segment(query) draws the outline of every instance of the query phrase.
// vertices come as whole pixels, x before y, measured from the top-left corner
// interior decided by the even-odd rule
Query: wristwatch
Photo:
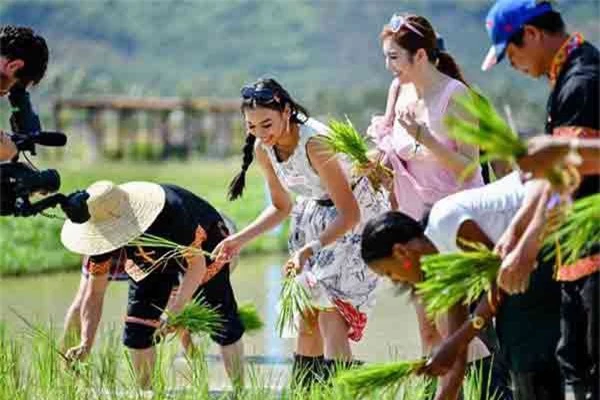
[[[485,319],[483,317],[476,315],[474,315],[470,320],[472,326],[475,330],[479,331],[483,329],[485,327],[486,323]]]

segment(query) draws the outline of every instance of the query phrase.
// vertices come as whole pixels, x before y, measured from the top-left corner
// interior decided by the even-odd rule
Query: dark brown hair
[[[291,109],[290,122],[302,124],[309,118],[309,113],[306,108],[294,100],[288,92],[273,78],[261,78],[252,85],[255,90],[268,89],[274,94],[275,100],[261,101],[256,98],[243,98],[241,108],[242,113],[249,108],[251,109],[261,107],[271,109],[282,113],[287,105]],[[241,170],[233,179],[230,183],[228,195],[229,200],[235,200],[242,195],[245,185],[245,176],[246,172],[253,160],[254,156],[254,145],[257,138],[248,132],[243,149],[243,160]]]
[[[15,75],[23,85],[27,85],[31,82],[36,85],[43,77],[46,71],[49,57],[49,51],[45,39],[41,36],[37,34],[31,29],[26,27],[10,25],[4,25],[0,27],[0,56],[5,57],[10,61],[19,59],[24,61],[24,66],[17,71]]]
[[[438,48],[438,40],[435,31],[429,21],[425,18],[421,16],[411,15],[406,15],[405,18],[410,25],[424,36],[419,35],[406,26],[402,27],[395,33],[389,25],[385,25],[380,35],[380,39],[383,40],[391,37],[397,45],[408,51],[411,63],[414,56],[419,49],[424,49],[430,62],[433,63],[440,72],[469,86],[464,78],[460,69],[451,55],[443,49]]]

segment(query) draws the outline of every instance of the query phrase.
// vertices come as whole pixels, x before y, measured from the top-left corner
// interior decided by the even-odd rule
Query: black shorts
[[[212,279],[200,286],[194,296],[201,294],[208,305],[218,309],[222,316],[223,320],[222,328],[216,333],[210,336],[213,341],[222,346],[230,345],[238,341],[245,332],[237,310],[237,304],[230,281],[229,266],[225,265]],[[167,304],[172,291],[179,285],[179,275],[171,273],[152,273],[141,281],[137,282],[130,280],[128,298],[127,316],[145,320],[157,321]],[[136,349],[145,349],[157,344],[160,338],[154,336],[156,328],[137,322],[126,321],[124,331],[123,342],[126,347]]]

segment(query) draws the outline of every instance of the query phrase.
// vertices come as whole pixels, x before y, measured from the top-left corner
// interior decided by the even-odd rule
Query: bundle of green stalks
[[[354,399],[363,398],[368,398],[376,392],[397,392],[402,384],[413,374],[419,370],[424,364],[425,360],[415,360],[411,361],[389,362],[391,363],[369,365],[354,369],[347,370],[339,373],[335,379],[336,384],[343,386],[347,389],[349,393]]]
[[[478,161],[482,163],[497,160],[501,160],[513,163],[519,158],[527,154],[527,146],[510,127],[493,106],[489,100],[474,90],[456,99],[462,114],[466,115],[468,119],[464,119],[458,116],[448,116],[445,121],[451,137],[461,142],[475,146],[485,151],[485,155]],[[474,161],[463,173],[462,177],[469,176],[478,167],[479,163]]]
[[[186,258],[202,255],[213,258],[212,254],[196,247],[182,245],[161,237],[145,233],[127,244],[130,247],[137,247],[141,255],[151,265],[143,270],[147,275],[157,269],[165,266],[169,261],[174,260],[185,270],[186,266],[183,262]],[[165,248],[170,249],[160,257],[156,259],[152,258],[152,255],[144,252],[144,247],[151,248]]]
[[[475,301],[486,291],[490,290],[501,265],[501,258],[480,243],[463,243],[470,251],[425,256],[421,258],[421,267],[425,275],[424,280],[416,285],[418,295],[422,297],[428,316],[433,319],[445,314],[454,306],[462,301],[465,306]]]
[[[208,305],[202,296],[197,296],[196,298],[185,305],[180,312],[172,313],[165,311],[167,315],[167,327],[177,330],[186,330],[193,334],[215,334],[222,328],[223,320],[221,313],[215,308]]]
[[[295,330],[295,323],[294,319],[296,315],[305,315],[313,312],[310,296],[306,289],[296,280],[296,273],[294,269],[287,275],[282,284],[280,295],[280,311],[276,323],[277,332],[281,337],[286,330]]]
[[[527,154],[527,145],[510,127],[486,97],[474,91],[470,91],[469,93],[456,99],[461,111],[468,119],[458,116],[448,116],[445,121],[451,137],[461,142],[475,146],[485,151],[485,155],[477,162],[472,163],[461,175],[461,180],[473,173],[480,163],[497,160],[507,161],[512,164],[516,163],[517,159]],[[546,178],[558,192],[563,192],[569,189],[577,179],[577,172],[567,166],[555,166],[546,172]]]
[[[251,303],[244,303],[238,307],[238,314],[241,320],[245,330],[245,334],[251,334],[256,332],[260,330],[264,327],[264,323],[261,318],[255,305]]]
[[[565,215],[563,223],[552,233],[545,238],[544,244],[549,246],[551,250],[548,257],[552,258],[556,257],[556,262],[558,266],[573,264],[575,262],[583,256],[590,245],[600,243],[600,194],[596,194],[575,201]]]
[[[380,190],[384,179],[391,179],[393,175],[392,171],[380,163],[376,163],[371,167],[371,161],[367,155],[369,150],[367,141],[364,136],[359,133],[348,119],[344,122],[333,119],[329,123],[329,134],[324,136],[324,140],[334,153],[346,155],[358,170],[370,170],[367,175],[374,189]]]

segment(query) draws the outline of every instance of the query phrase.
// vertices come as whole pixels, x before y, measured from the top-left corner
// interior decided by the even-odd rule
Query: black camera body
[[[89,196],[85,191],[78,191],[68,195],[57,193],[32,204],[29,197],[35,193],[53,193],[58,191],[60,187],[60,176],[56,170],[52,169],[39,171],[24,163],[18,162],[18,154],[11,162],[0,164],[0,215],[31,216],[41,212],[48,208],[60,205],[69,219],[79,224],[87,221],[90,217],[86,201]],[[23,87],[19,86],[12,89],[9,95],[9,100],[13,109],[10,121],[14,133],[10,136],[20,153],[26,151],[35,156],[35,144],[46,146],[64,146],[66,142],[66,136],[58,132],[42,132],[39,119],[32,108],[28,93]]]
[[[35,203],[31,203],[30,196],[35,193],[50,193],[58,191],[60,187],[60,177],[57,171],[52,169],[37,171],[23,163],[17,162],[0,164],[0,215],[4,216],[9,215],[26,217],[34,215],[54,206],[59,205],[70,220],[76,223],[85,223],[90,217],[86,202],[89,197],[88,193],[84,191],[77,191],[68,195],[57,193],[47,197]]]
[[[22,215],[30,205],[29,200],[30,195],[37,192],[42,193],[53,193],[59,190],[60,186],[60,177],[57,171],[53,169],[37,171],[23,163],[17,162],[13,162],[0,165],[0,193],[2,194],[0,198],[0,215]]]

